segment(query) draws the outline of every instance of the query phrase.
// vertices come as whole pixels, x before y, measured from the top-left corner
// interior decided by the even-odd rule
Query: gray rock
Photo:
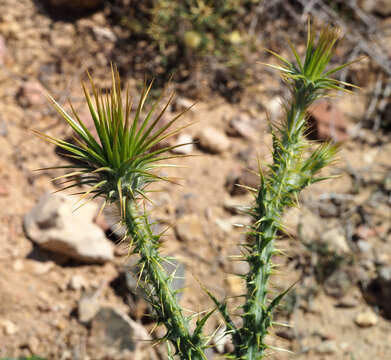
[[[241,187],[243,186],[248,187],[256,189],[260,186],[260,180],[259,176],[255,173],[251,172],[247,169],[243,169],[241,172],[236,169],[232,169],[228,175],[225,182],[225,186],[231,195],[234,196],[246,194],[248,193],[248,189]]]
[[[93,219],[97,212],[97,208],[95,204],[89,203],[74,212],[73,207],[75,200],[63,195],[56,195],[46,194],[41,198],[37,204],[24,218],[24,226],[26,233],[31,240],[44,249],[69,256],[71,258],[88,263],[102,263],[113,260],[113,245],[106,237],[104,233],[97,225],[93,223]]]
[[[198,136],[199,138],[199,143],[202,149],[214,154],[224,153],[230,146],[230,141],[226,135],[218,130],[214,128],[210,127],[204,127],[200,132]]]
[[[78,318],[80,322],[84,324],[88,324],[94,317],[98,312],[101,306],[101,287],[93,292],[85,293],[78,302]]]
[[[133,294],[145,297],[144,287],[147,285],[143,282],[145,278],[145,272],[139,280],[139,268],[138,264],[134,261],[130,261],[127,266],[125,272],[126,284],[128,288]],[[180,262],[175,259],[171,259],[162,263],[162,266],[166,272],[168,274],[172,276],[171,287],[172,290],[179,290],[184,288],[185,284],[185,274],[186,268],[184,264]],[[180,300],[183,294],[181,291],[176,294],[178,301]]]
[[[151,346],[151,337],[143,326],[135,322],[127,316],[110,307],[103,307],[95,316],[91,322],[91,328],[89,340],[89,344],[93,345],[97,350],[101,358],[120,359],[128,358],[129,359],[141,359],[143,351],[147,348]]]
[[[233,136],[241,137],[250,139],[254,139],[256,133],[251,120],[248,116],[247,116],[243,114],[232,117],[232,118],[229,122],[226,131],[228,135]]]
[[[106,27],[100,26],[94,26],[92,29],[94,34],[98,41],[107,41],[115,42],[117,39],[116,35],[112,32],[112,30]]]
[[[315,352],[318,354],[325,355],[329,355],[334,354],[338,352],[338,347],[335,341],[329,340],[328,340],[321,343],[315,348]]]
[[[327,278],[324,284],[325,291],[327,294],[336,298],[340,298],[347,294],[349,290],[353,285],[353,281],[348,273],[342,269],[337,269]]]
[[[360,239],[359,239],[356,244],[358,249],[361,253],[369,253],[372,248],[372,244],[367,241]]]
[[[379,276],[379,280],[384,283],[390,283],[389,285],[391,285],[391,270],[391,266],[384,266],[380,268],[378,272]]]

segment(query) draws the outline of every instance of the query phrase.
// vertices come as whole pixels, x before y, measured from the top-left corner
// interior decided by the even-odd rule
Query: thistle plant
[[[103,94],[96,87],[91,79],[92,97],[84,84],[84,92],[97,135],[93,135],[71,106],[72,114],[68,114],[54,99],[50,98],[55,108],[75,132],[75,142],[68,142],[39,133],[44,138],[65,150],[78,161],[76,165],[59,166],[72,171],[64,176],[67,188],[83,185],[88,187],[80,199],[104,197],[104,204],[113,203],[118,205],[122,223],[125,227],[132,251],[139,255],[140,276],[144,274],[148,299],[156,313],[157,321],[166,327],[165,339],[169,341],[175,351],[168,356],[191,360],[206,359],[204,352],[209,339],[203,332],[203,326],[214,310],[199,318],[194,329],[190,325],[191,318],[185,316],[170,285],[173,277],[165,272],[162,262],[170,260],[159,253],[160,235],[154,234],[142,200],[149,199],[148,190],[150,184],[157,181],[171,181],[170,178],[159,176],[156,170],[165,165],[163,161],[179,156],[167,154],[176,146],[168,146],[156,150],[156,145],[165,139],[178,133],[182,127],[170,130],[183,113],[176,116],[164,126],[158,126],[172,98],[161,110],[157,111],[161,98],[152,103],[148,112],[144,110],[152,84],[144,86],[134,113],[128,89],[123,100],[118,73],[112,68],[112,87],[110,92]],[[242,245],[242,260],[248,263],[249,269],[244,278],[247,289],[241,315],[240,325],[232,319],[226,301],[220,301],[209,293],[226,324],[227,332],[232,338],[234,349],[230,358],[252,360],[263,359],[268,347],[265,338],[274,322],[273,313],[287,291],[271,296],[269,280],[273,270],[272,257],[276,252],[277,231],[283,230],[282,217],[286,208],[297,205],[298,194],[306,187],[325,178],[319,175],[320,170],[332,162],[337,152],[337,146],[330,143],[319,144],[313,151],[313,144],[306,140],[308,107],[317,99],[327,94],[329,90],[343,90],[347,84],[329,77],[349,64],[327,69],[340,33],[336,29],[324,28],[317,38],[309,25],[306,53],[302,61],[294,47],[290,45],[295,62],[291,62],[272,52],[282,62],[281,66],[269,65],[280,71],[289,88],[291,94],[285,105],[286,115],[280,125],[273,125],[273,161],[266,172],[259,170],[260,185],[258,189],[249,189],[254,195],[254,205],[248,213],[254,220],[248,230],[247,243]]]
[[[157,175],[155,170],[168,165],[161,162],[180,156],[167,153],[180,145],[164,147],[154,151],[156,145],[179,132],[185,126],[170,130],[183,113],[176,116],[164,126],[158,126],[171,100],[172,96],[160,112],[156,111],[162,96],[154,102],[144,117],[142,115],[152,84],[144,85],[133,119],[130,118],[132,111],[132,103],[128,89],[123,102],[119,76],[116,70],[112,68],[112,87],[109,93],[103,95],[90,78],[93,96],[88,93],[87,86],[83,84],[84,93],[97,134],[97,138],[93,136],[71,105],[72,115],[68,114],[53,98],[49,97],[54,107],[74,131],[75,144],[40,133],[38,134],[67,152],[70,157],[78,161],[77,165],[55,167],[75,170],[56,179],[65,178],[68,185],[62,189],[67,189],[82,185],[89,187],[82,195],[79,201],[88,198],[86,201],[102,196],[104,201],[101,211],[107,203],[117,203],[121,216],[121,221],[126,229],[126,236],[130,239],[132,251],[140,256],[139,262],[140,276],[145,273],[145,282],[152,286],[146,289],[149,301],[156,312],[158,322],[165,324],[167,331],[165,338],[171,341],[177,354],[184,359],[203,359],[204,341],[201,330],[205,321],[199,321],[196,330],[190,333],[189,324],[190,319],[184,316],[177,300],[176,292],[171,289],[170,284],[174,275],[167,275],[161,263],[171,260],[159,254],[160,235],[153,232],[147,215],[142,205],[142,199],[149,199],[147,186],[156,181],[173,181],[169,178]]]
[[[326,178],[318,175],[319,171],[332,162],[338,150],[338,146],[329,142],[318,145],[315,150],[310,151],[312,144],[306,140],[305,135],[308,128],[307,121],[307,110],[314,101],[326,95],[329,90],[339,90],[348,91],[342,86],[351,85],[331,78],[330,75],[344,68],[347,64],[330,69],[328,67],[339,33],[337,29],[323,28],[317,40],[309,24],[306,54],[302,62],[294,47],[289,44],[296,62],[292,62],[271,51],[282,63],[282,66],[270,66],[280,71],[283,78],[290,88],[290,96],[285,105],[285,118],[281,124],[273,127],[273,162],[265,175],[259,166],[260,189],[248,189],[254,194],[255,204],[249,212],[254,221],[248,232],[248,242],[242,246],[243,250],[242,260],[248,262],[249,270],[245,277],[247,291],[242,315],[243,325],[238,329],[228,315],[226,304],[214,300],[224,316],[235,347],[234,359],[258,360],[263,358],[268,347],[265,343],[265,337],[273,323],[273,313],[283,297],[289,289],[272,297],[269,288],[269,279],[273,271],[272,256],[278,252],[275,247],[278,229],[283,231],[282,216],[285,209],[296,205],[299,192],[309,185]]]

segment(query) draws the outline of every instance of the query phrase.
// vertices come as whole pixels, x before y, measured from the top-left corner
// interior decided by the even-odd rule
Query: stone
[[[248,193],[247,189],[240,186],[241,185],[251,188],[257,189],[260,185],[260,179],[257,174],[252,172],[247,169],[244,169],[240,171],[234,169],[234,170],[230,171],[226,179],[225,184],[226,189],[228,190],[231,196],[243,195]]]
[[[32,81],[27,81],[23,82],[19,89],[17,94],[17,98],[19,103],[22,107],[27,107],[34,106],[36,107],[44,105],[46,101],[45,95],[46,91],[40,82],[31,80]]]
[[[337,269],[325,280],[324,287],[325,291],[327,295],[332,296],[336,298],[340,298],[346,295],[349,290],[353,286],[353,282],[349,274],[343,269]]]
[[[360,239],[361,240],[358,240],[356,244],[358,249],[361,253],[369,253],[372,248],[372,244],[364,240]]]
[[[387,283],[391,282],[391,266],[383,266],[378,270],[379,278],[382,282]]]
[[[107,239],[104,233],[93,221],[97,211],[97,206],[91,202],[86,204],[74,212],[73,210],[74,200],[63,195],[46,194],[40,198],[37,204],[24,218],[24,226],[26,234],[34,243],[47,250],[65,255],[76,260],[88,263],[102,263],[113,260],[114,256],[112,243]]]
[[[207,126],[200,131],[198,135],[199,140],[199,144],[202,150],[204,150],[213,154],[219,154],[224,152],[229,149],[230,145],[230,141],[226,135],[218,130],[212,127]]]
[[[389,0],[361,0],[359,3],[360,5],[363,9],[364,10],[368,12],[377,13],[383,16],[387,16],[391,15],[391,1]]]
[[[60,30],[56,30],[58,31],[52,32],[50,34],[50,39],[51,45],[55,48],[63,50],[66,50],[71,48],[75,45],[74,38],[72,37],[66,36],[62,36],[62,34]]]
[[[220,354],[224,354],[225,352],[225,346],[230,339],[230,336],[226,334],[226,328],[225,326],[221,326],[215,333],[215,334],[213,338],[213,343],[217,352]]]
[[[172,151],[173,153],[187,155],[192,153],[194,147],[193,143],[193,139],[191,135],[185,133],[181,133],[178,137],[176,141],[173,145],[173,146],[177,146],[179,147],[173,149]],[[185,145],[181,146],[183,145],[181,144],[187,144]]]
[[[0,320],[0,323],[2,326],[6,335],[13,335],[18,332],[19,328],[12,322],[8,320],[4,319],[2,320]]]
[[[124,314],[111,307],[102,307],[94,317],[91,322],[90,336],[88,340],[89,344],[93,345],[100,357],[114,359],[120,354],[123,356],[128,355],[128,359],[141,359],[143,351],[151,345],[151,337],[143,326],[137,323]]]
[[[315,348],[315,352],[318,354],[325,355],[330,355],[334,354],[338,352],[338,347],[335,341],[330,340],[326,340],[321,343]]]
[[[371,310],[370,311],[369,309],[364,311],[357,314],[355,318],[355,323],[360,327],[371,327],[377,324],[378,322],[378,318],[376,314]]]
[[[224,209],[234,215],[243,214],[243,212],[249,207],[248,202],[240,202],[236,200],[231,198],[227,198],[224,202],[223,205]]]
[[[235,227],[239,228],[243,228],[245,226],[250,225],[251,221],[250,217],[246,216],[243,216],[237,215],[224,219],[215,219],[216,224],[222,231],[226,233],[230,233]]]
[[[284,339],[289,341],[293,341],[296,337],[295,333],[293,329],[289,327],[287,327],[276,331],[276,335]]]
[[[325,231],[321,237],[321,241],[328,244],[330,249],[334,251],[338,254],[346,254],[350,252],[350,249],[347,243],[346,238],[341,232],[343,232],[339,229],[335,227]]]
[[[116,35],[115,35],[111,29],[106,27],[100,26],[94,26],[92,29],[93,32],[98,42],[99,41],[108,41],[115,42],[117,39]]]
[[[231,119],[228,123],[227,130],[226,128],[226,133],[231,136],[247,138],[248,139],[253,139],[256,133],[252,124],[251,118],[244,114],[243,114],[232,117]]]
[[[357,307],[360,303],[358,299],[352,296],[346,296],[344,297],[338,301],[338,302],[335,306],[339,308],[353,308]]]
[[[186,214],[177,220],[175,227],[175,231],[178,238],[180,240],[187,243],[192,243],[196,244],[197,242],[201,241],[204,235],[203,232],[203,228],[200,220],[198,214]]]
[[[39,262],[41,261],[35,261],[31,263],[32,267],[32,273],[34,273],[36,275],[42,275],[47,273],[52,269],[53,269],[55,265],[53,261]]]
[[[283,102],[281,98],[282,97],[276,96],[271,99],[265,103],[266,111],[267,109],[268,116],[270,116],[271,120],[277,120],[282,114],[283,106]]]
[[[178,96],[174,99],[173,106],[173,110],[176,111],[180,112],[184,111],[188,109],[194,105],[194,101],[191,100],[180,96]]]
[[[139,265],[134,261],[129,261],[126,267],[125,275],[126,283],[127,288],[134,294],[145,298],[144,288],[148,285],[144,283],[145,277],[144,271],[140,279],[139,272]],[[176,291],[185,288],[185,274],[186,268],[184,264],[173,258],[171,258],[164,262],[163,261],[161,265],[168,275],[173,276],[170,286],[172,290]],[[177,292],[176,295],[178,301],[182,298],[183,292]]]
[[[79,290],[86,289],[88,286],[87,282],[85,278],[79,274],[76,274],[72,276],[68,284],[68,288],[72,290],[78,291]]]
[[[85,293],[78,302],[78,318],[80,322],[84,324],[88,324],[92,320],[99,310],[101,306],[101,289],[99,288],[93,292]]]
[[[348,138],[346,126],[346,120],[343,114],[336,106],[325,100],[321,100],[310,106],[308,111],[310,115],[310,137],[313,139],[323,140],[346,141]]]

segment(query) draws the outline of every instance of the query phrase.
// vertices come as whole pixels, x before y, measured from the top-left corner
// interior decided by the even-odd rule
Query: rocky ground
[[[113,229],[116,212],[108,210],[102,217],[96,218],[100,203],[90,204],[73,213],[72,206],[77,198],[50,194],[60,188],[59,182],[50,180],[62,174],[52,170],[34,170],[66,163],[53,146],[44,142],[32,133],[31,128],[62,138],[70,136],[69,130],[48,104],[43,92],[47,91],[63,105],[69,98],[86,122],[88,117],[79,81],[85,79],[88,69],[103,88],[110,84],[109,67],[114,54],[121,51],[118,40],[124,30],[107,22],[107,8],[68,20],[51,14],[39,0],[1,0],[0,5],[0,198],[0,357],[16,357],[34,354],[50,359],[165,359],[165,346],[152,346],[152,340],[164,334],[160,327],[155,329],[134,275],[136,258],[128,255],[127,244],[119,243],[121,229]],[[362,126],[376,86],[373,64],[369,59],[353,65],[351,76],[363,89],[352,96],[339,96],[312,108],[313,133],[317,140],[332,136],[343,143],[339,159],[328,171],[337,178],[313,186],[302,194],[299,208],[290,210],[285,217],[288,234],[278,241],[285,255],[274,259],[281,267],[273,280],[275,288],[282,289],[297,281],[278,314],[278,320],[291,324],[288,328],[275,328],[268,343],[293,351],[295,355],[271,351],[271,359],[341,359],[358,360],[391,358],[391,187],[391,152],[390,131],[379,126]],[[153,197],[152,214],[160,223],[157,230],[167,228],[163,252],[177,257],[178,288],[186,287],[180,301],[184,308],[197,312],[212,308],[212,304],[200,287],[199,281],[219,297],[242,294],[243,284],[233,274],[247,271],[241,264],[230,261],[229,257],[240,253],[237,244],[244,238],[237,223],[246,224],[250,220],[237,211],[237,206],[251,204],[251,196],[234,184],[255,185],[257,180],[248,169],[256,169],[258,157],[263,164],[269,162],[271,141],[266,113],[275,121],[281,116],[280,101],[286,93],[277,75],[263,69],[259,76],[263,80],[247,88],[239,103],[232,104],[209,90],[184,117],[183,122],[195,122],[172,142],[196,142],[182,150],[198,156],[179,161],[188,167],[172,170],[169,174],[183,178],[180,186],[168,184]],[[181,92],[169,109],[169,116],[175,115],[196,100]],[[229,348],[229,341],[216,339],[208,355],[212,360]],[[207,328],[210,334],[222,325],[217,315],[209,321]],[[131,89],[137,90],[140,81],[129,78]],[[232,308],[241,304],[232,299]]]

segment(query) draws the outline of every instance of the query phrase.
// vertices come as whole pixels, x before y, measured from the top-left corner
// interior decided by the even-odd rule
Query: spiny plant
[[[292,62],[271,51],[282,63],[282,66],[268,65],[280,71],[290,90],[290,96],[285,105],[286,116],[282,124],[273,126],[273,162],[269,167],[269,171],[265,174],[259,165],[260,188],[256,189],[248,189],[254,194],[255,206],[248,212],[254,221],[248,232],[248,242],[242,246],[243,260],[249,264],[249,271],[244,277],[247,288],[242,316],[243,324],[240,328],[235,326],[227,311],[226,303],[214,300],[224,317],[228,330],[232,337],[235,349],[233,354],[235,359],[262,359],[268,347],[265,342],[265,337],[273,323],[273,312],[289,289],[272,297],[270,294],[269,279],[274,267],[271,260],[272,256],[278,253],[275,247],[275,241],[279,230],[283,231],[282,216],[285,209],[297,205],[299,192],[309,185],[327,178],[317,175],[319,171],[333,161],[338,150],[338,146],[329,142],[317,146],[315,150],[310,150],[313,145],[305,137],[308,128],[307,119],[307,110],[314,101],[326,95],[329,90],[338,90],[349,91],[343,87],[352,85],[333,79],[331,75],[350,64],[345,64],[331,69],[327,69],[336,43],[339,38],[339,30],[328,27],[324,28],[317,39],[309,24],[306,53],[303,62],[293,45],[289,44],[296,62]]]
[[[76,170],[55,179],[66,178],[67,185],[62,189],[67,189],[82,185],[88,186],[88,190],[83,193],[80,200],[90,197],[87,201],[101,196],[105,198],[101,211],[107,203],[116,203],[120,209],[121,219],[127,230],[125,237],[131,238],[130,248],[141,257],[138,264],[141,274],[145,272],[145,282],[152,286],[146,289],[149,301],[156,312],[158,322],[166,325],[167,331],[166,337],[174,346],[177,354],[186,359],[200,359],[204,357],[202,350],[206,344],[201,332],[205,320],[198,322],[197,329],[191,333],[189,326],[190,318],[185,317],[177,301],[176,292],[171,289],[170,284],[175,274],[168,275],[162,266],[162,262],[171,260],[159,255],[160,235],[153,234],[148,217],[140,203],[141,199],[148,199],[148,185],[159,180],[172,182],[170,178],[157,175],[156,169],[169,165],[161,162],[180,155],[166,155],[171,150],[181,145],[164,147],[154,151],[155,146],[164,140],[178,133],[184,126],[170,130],[184,112],[176,116],[164,126],[158,125],[171,101],[172,96],[159,113],[154,116],[162,96],[156,100],[142,119],[142,113],[153,83],[144,86],[133,119],[131,119],[132,102],[127,88],[124,103],[121,92],[121,86],[118,72],[112,67],[112,89],[106,94],[102,94],[90,77],[93,99],[83,83],[84,93],[97,134],[97,138],[93,136],[71,105],[73,117],[64,110],[53,98],[49,97],[54,107],[73,129],[75,144],[37,132],[38,135],[66,151],[70,157],[78,161],[78,165],[60,166],[54,168]]]
[[[139,264],[140,276],[144,274],[147,296],[156,313],[158,322],[164,324],[167,330],[164,339],[169,340],[175,351],[168,354],[170,358],[178,357],[190,360],[207,359],[204,352],[210,338],[203,333],[203,327],[214,310],[198,318],[194,330],[190,325],[191,317],[185,317],[170,284],[174,275],[167,275],[161,263],[170,260],[159,254],[160,235],[153,233],[147,212],[141,205],[143,199],[148,199],[148,185],[155,181],[171,181],[157,174],[155,170],[164,165],[160,162],[176,156],[165,154],[175,146],[168,146],[154,151],[155,146],[163,140],[178,133],[181,129],[170,130],[182,114],[178,115],[162,127],[158,126],[169,102],[155,115],[160,99],[154,102],[143,118],[143,110],[152,84],[144,86],[132,119],[131,103],[127,89],[124,105],[118,73],[112,68],[112,87],[110,92],[102,94],[91,81],[93,100],[84,84],[84,92],[97,133],[95,138],[71,106],[73,118],[52,98],[53,105],[75,132],[75,144],[41,134],[44,138],[69,152],[79,164],[59,167],[75,170],[64,176],[70,183],[66,188],[74,187],[81,184],[89,187],[81,198],[104,196],[105,203],[116,203],[120,209],[121,221],[125,226],[132,250],[140,256]],[[249,271],[244,277],[247,289],[241,315],[242,321],[238,323],[232,319],[226,301],[220,301],[208,292],[225,321],[228,335],[232,337],[234,349],[229,356],[234,359],[258,360],[263,359],[268,348],[265,338],[274,322],[273,313],[288,289],[276,295],[271,295],[269,280],[273,270],[272,256],[277,253],[275,245],[279,230],[283,230],[282,218],[285,208],[297,205],[298,195],[306,186],[325,179],[318,172],[333,161],[338,149],[336,145],[329,143],[321,144],[316,147],[306,139],[308,107],[317,99],[327,94],[329,90],[343,90],[350,85],[329,77],[349,64],[345,64],[331,69],[327,69],[340,33],[336,29],[325,27],[317,38],[309,24],[306,54],[302,61],[295,48],[290,44],[295,61],[291,62],[271,51],[282,62],[281,66],[269,65],[279,71],[289,86],[291,95],[285,104],[286,115],[281,124],[272,126],[273,140],[273,162],[264,173],[259,165],[260,185],[258,189],[247,188],[254,194],[254,204],[248,212],[254,221],[248,229],[247,243],[242,245],[242,261],[249,263]]]

